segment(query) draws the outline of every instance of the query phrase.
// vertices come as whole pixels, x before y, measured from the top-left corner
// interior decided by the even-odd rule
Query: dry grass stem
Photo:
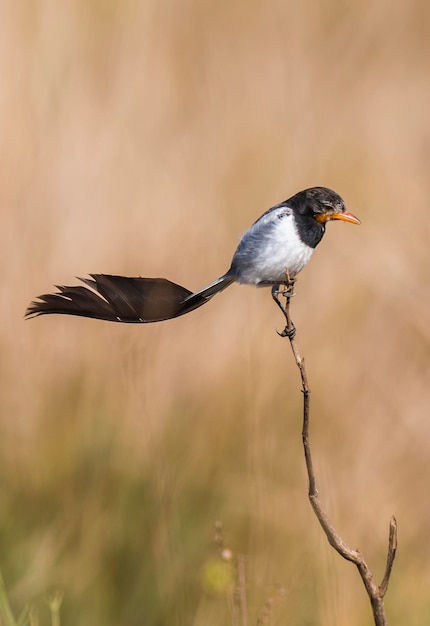
[[[238,554],[237,559],[238,577],[238,581],[239,585],[238,588],[240,607],[241,622],[241,626],[248,626],[247,602],[246,589],[246,582],[245,563],[246,559],[244,555]]]

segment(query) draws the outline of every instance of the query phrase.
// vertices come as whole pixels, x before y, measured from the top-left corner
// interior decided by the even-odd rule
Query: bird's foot
[[[276,331],[279,336],[282,337],[287,337],[290,341],[294,338],[296,334],[296,330],[295,326],[291,322],[291,326],[285,326],[284,330],[281,332]]]
[[[295,278],[291,277],[288,268],[286,268],[285,271],[286,279],[285,283],[283,283],[284,288],[282,292],[281,293],[284,297],[289,298],[295,296],[294,288],[296,280]]]
[[[294,297],[296,294],[294,290],[295,280],[289,283],[285,282],[286,283],[279,283],[275,284],[272,288],[272,296],[275,300],[281,296],[288,298]],[[281,306],[283,305],[278,305]]]
[[[295,296],[296,294],[294,291],[294,281],[293,283],[287,284],[284,285],[282,290],[279,290],[279,295],[280,295],[286,298],[290,298]]]
[[[294,289],[294,282],[290,285],[286,286],[286,290],[280,291],[280,284],[273,285],[271,292],[273,300],[281,310],[287,322],[287,323],[283,331],[281,332],[276,331],[279,336],[283,337],[287,337],[291,340],[293,339],[296,333],[296,329],[289,316],[288,312],[288,300],[284,308],[279,299],[279,295],[283,295],[287,298],[291,297],[288,291],[289,288]]]

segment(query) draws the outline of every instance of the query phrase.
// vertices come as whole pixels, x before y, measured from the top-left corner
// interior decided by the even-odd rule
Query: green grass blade
[[[0,614],[3,616],[4,626],[17,626],[10,606],[4,581],[4,580],[0,572]]]

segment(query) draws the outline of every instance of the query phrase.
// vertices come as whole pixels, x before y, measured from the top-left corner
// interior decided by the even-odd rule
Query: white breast
[[[239,283],[256,285],[263,282],[283,282],[286,278],[286,268],[291,278],[298,274],[311,258],[314,249],[304,243],[300,238],[296,229],[294,218],[291,212],[283,207],[274,210],[262,216],[245,234],[234,256],[233,265],[236,279]]]

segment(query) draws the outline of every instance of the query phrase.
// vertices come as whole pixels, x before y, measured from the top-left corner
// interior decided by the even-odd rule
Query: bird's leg
[[[281,292],[280,289],[281,284],[274,284],[271,291],[272,297],[274,301],[281,310],[287,322],[284,329],[280,334],[277,330],[278,335],[282,337],[287,337],[290,339],[294,338],[296,331],[295,327],[290,317],[289,312],[289,303],[291,298],[293,294],[294,285],[294,281],[287,284],[285,290]],[[286,301],[285,306],[282,305],[279,299],[280,294],[286,296]]]
[[[279,283],[272,285],[271,294],[274,301],[281,310],[285,317],[285,312],[284,307],[281,303],[279,299],[280,292],[283,296],[283,292],[281,292],[280,291],[280,285]]]

